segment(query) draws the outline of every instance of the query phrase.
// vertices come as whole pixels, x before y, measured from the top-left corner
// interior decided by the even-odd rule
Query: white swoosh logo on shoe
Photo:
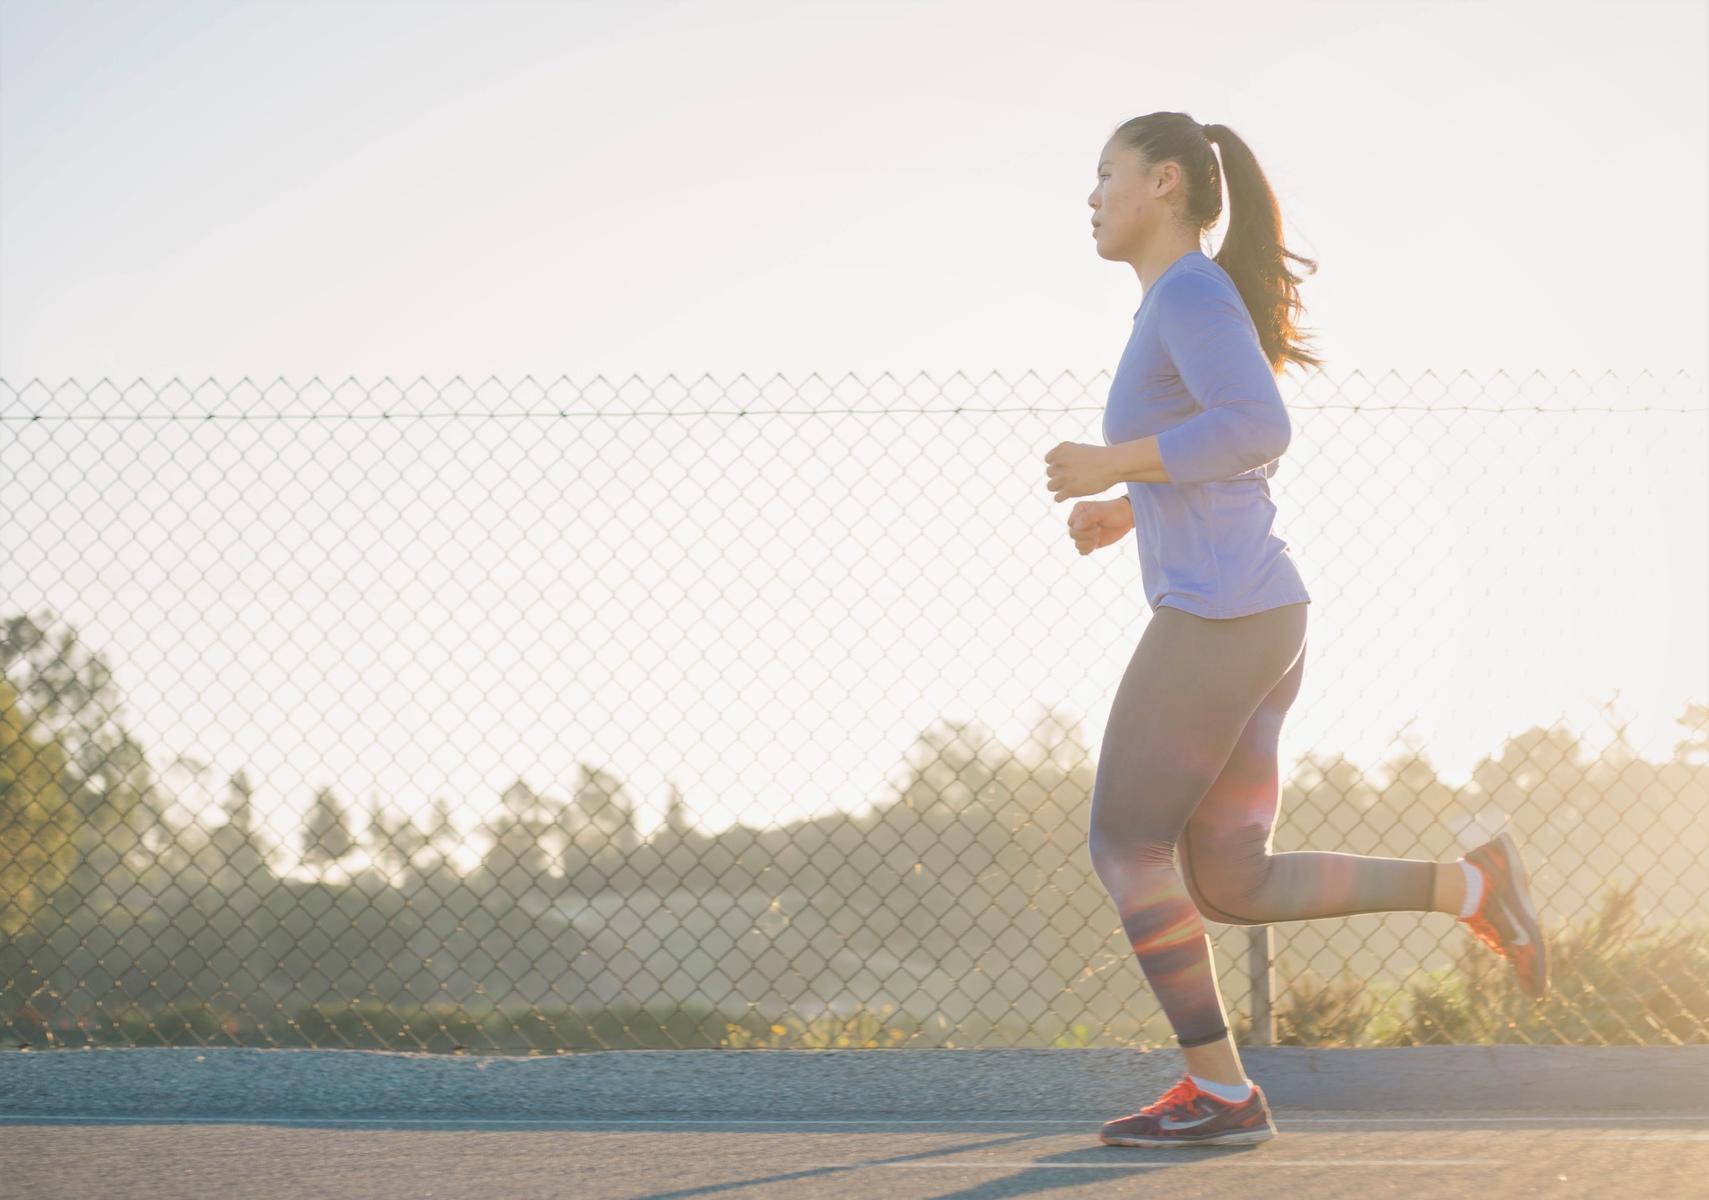
[[[1166,1117],[1161,1120],[1160,1127],[1164,1129],[1185,1129],[1195,1127],[1214,1119],[1214,1114],[1196,1120],[1184,1122],[1177,1121],[1171,1117]]]
[[[1512,935],[1509,940],[1512,945],[1521,946],[1530,944],[1530,939],[1522,924],[1515,916],[1511,907],[1504,901],[1498,899],[1497,902],[1501,909],[1504,917],[1511,927]]]

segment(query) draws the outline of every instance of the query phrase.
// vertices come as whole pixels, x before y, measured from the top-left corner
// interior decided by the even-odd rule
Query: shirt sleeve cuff
[[[1174,426],[1157,434],[1157,449],[1160,462],[1171,483],[1197,482],[1187,476],[1193,475],[1193,464],[1190,447],[1178,446],[1176,434],[1182,426]]]

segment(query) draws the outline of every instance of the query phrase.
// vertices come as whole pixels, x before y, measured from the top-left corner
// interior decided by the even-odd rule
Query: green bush
[[[1394,989],[1373,989],[1344,971],[1325,981],[1309,971],[1289,986],[1276,1005],[1277,1044],[1328,1046],[1514,1043],[1603,1044],[1684,1044],[1709,1042],[1709,929],[1642,930],[1638,923],[1635,885],[1610,889],[1595,915],[1550,935],[1551,991],[1537,1004],[1525,996],[1509,963],[1466,933],[1452,968]],[[1250,1021],[1236,1021],[1236,1040],[1250,1041]]]

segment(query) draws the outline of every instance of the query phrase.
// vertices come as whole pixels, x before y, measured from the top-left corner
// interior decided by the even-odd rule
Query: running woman
[[[1147,1147],[1244,1144],[1273,1138],[1276,1128],[1262,1090],[1246,1078],[1227,1026],[1203,919],[1244,926],[1382,911],[1448,912],[1514,967],[1526,994],[1541,999],[1548,987],[1546,944],[1517,846],[1506,832],[1449,863],[1325,852],[1270,853],[1279,800],[1278,740],[1281,724],[1302,683],[1309,595],[1274,523],[1268,482],[1292,437],[1275,377],[1289,362],[1321,366],[1296,337],[1297,282],[1283,260],[1317,264],[1283,248],[1278,205],[1250,148],[1225,125],[1202,125],[1180,112],[1155,112],[1121,124],[1103,147],[1089,204],[1097,253],[1136,270],[1143,292],[1103,415],[1103,445],[1061,443],[1045,455],[1048,487],[1057,501],[1125,486],[1125,498],[1077,502],[1066,524],[1082,555],[1135,531],[1143,585],[1152,614],[1114,696],[1095,775],[1089,831],[1090,859],[1183,1051],[1187,1073],[1154,1104],[1103,1125],[1104,1143]],[[1221,214],[1225,174],[1231,213],[1227,237],[1214,260],[1197,247]]]

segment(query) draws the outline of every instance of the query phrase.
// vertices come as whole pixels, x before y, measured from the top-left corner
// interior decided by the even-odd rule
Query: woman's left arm
[[[1165,293],[1157,297],[1160,338],[1188,393],[1205,410],[1158,434],[1111,446],[1116,481],[1195,483],[1230,478],[1279,458],[1291,442],[1291,421],[1244,304],[1227,284],[1202,274],[1190,273],[1169,281]]]

